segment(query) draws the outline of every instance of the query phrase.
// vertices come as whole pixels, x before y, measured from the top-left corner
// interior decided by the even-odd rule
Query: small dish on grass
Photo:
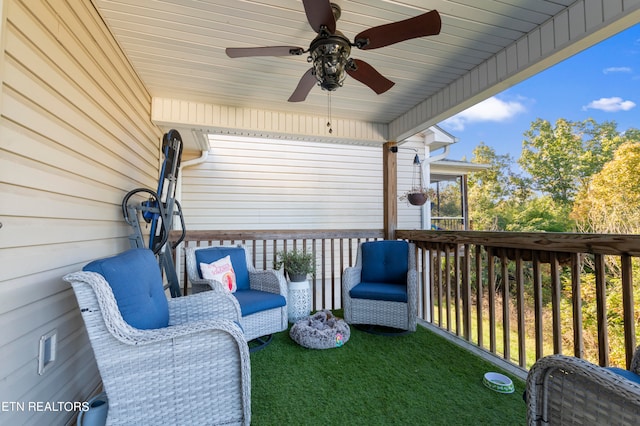
[[[493,372],[487,372],[484,376],[483,381],[484,385],[490,389],[503,394],[509,394],[514,392],[514,385],[511,379],[504,375],[499,373]]]

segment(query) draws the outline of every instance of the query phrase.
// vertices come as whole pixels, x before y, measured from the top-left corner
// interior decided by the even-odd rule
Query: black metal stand
[[[132,228],[132,232],[129,236],[130,243],[132,248],[141,248],[148,247],[157,255],[160,267],[166,278],[171,297],[180,297],[181,293],[177,274],[171,252],[167,244],[168,238],[173,225],[174,216],[179,216],[183,235],[174,244],[172,248],[176,247],[184,238],[186,230],[180,204],[175,198],[176,184],[178,176],[182,150],[182,140],[180,134],[175,130],[171,130],[164,135],[162,148],[164,157],[160,174],[157,191],[144,188],[137,188],[127,193],[123,199],[122,204],[123,215],[125,220]],[[140,215],[146,223],[151,225],[148,246],[144,240],[144,235],[139,217]],[[130,201],[133,197],[140,194],[145,194],[148,198],[144,201],[135,203]]]

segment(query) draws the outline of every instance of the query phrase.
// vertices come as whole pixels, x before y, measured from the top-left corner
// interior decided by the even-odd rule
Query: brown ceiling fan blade
[[[336,22],[331,5],[330,0],[303,0],[304,7],[309,24],[313,28],[315,32],[320,32],[321,27],[325,26],[329,32],[329,33],[334,34],[336,29]]]
[[[380,94],[385,92],[391,88],[395,83],[383,76],[370,65],[362,60],[354,59],[353,58],[354,68],[347,68],[347,72],[350,76],[371,88],[375,93]]]
[[[358,34],[355,38],[355,44],[360,48],[366,50],[379,48],[414,38],[440,34],[441,24],[440,14],[435,10],[423,14],[415,17],[400,21],[375,27],[370,28]]]
[[[303,48],[294,46],[271,46],[269,47],[261,47],[239,48],[227,48],[225,51],[230,58],[248,57],[263,56],[279,56],[300,55],[305,52]]]
[[[309,69],[303,76],[300,80],[296,88],[288,100],[290,102],[299,102],[304,101],[311,90],[318,82],[313,74],[312,69]]]

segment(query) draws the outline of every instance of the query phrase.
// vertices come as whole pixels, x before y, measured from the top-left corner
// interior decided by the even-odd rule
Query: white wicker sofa
[[[109,401],[107,424],[134,425],[250,424],[251,414],[250,387],[250,366],[248,345],[238,324],[239,313],[231,297],[223,292],[211,292],[166,300],[159,266],[153,253],[147,249],[132,249],[118,255],[92,262],[81,271],[66,275],[64,279],[72,284]]]

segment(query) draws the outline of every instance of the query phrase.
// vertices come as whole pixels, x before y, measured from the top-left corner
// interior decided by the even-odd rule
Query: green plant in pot
[[[306,280],[308,274],[313,274],[315,271],[315,257],[313,253],[308,253],[301,250],[284,251],[284,250],[277,253],[277,261],[275,265],[276,269],[284,268],[285,273],[291,282],[300,282]]]

